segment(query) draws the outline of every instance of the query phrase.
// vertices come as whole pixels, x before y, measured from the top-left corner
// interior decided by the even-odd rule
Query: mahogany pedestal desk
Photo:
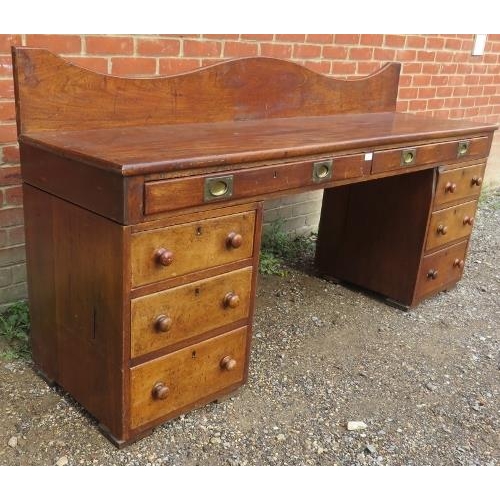
[[[262,220],[262,201],[268,198],[315,189],[325,189],[315,258],[320,274],[377,292],[399,305],[410,307],[440,291],[452,287],[461,278],[494,125],[431,118],[395,113],[400,65],[391,62],[369,77],[346,81],[327,78],[290,62],[265,58],[238,59],[169,78],[129,79],[94,73],[71,64],[43,49],[13,48],[17,114],[23,181],[32,348],[35,365],[45,378],[64,387],[97,418],[104,433],[119,447],[143,436],[164,421],[229,393],[246,382]]]

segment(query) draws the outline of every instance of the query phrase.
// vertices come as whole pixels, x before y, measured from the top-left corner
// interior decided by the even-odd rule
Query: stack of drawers
[[[467,250],[484,174],[486,165],[484,161],[457,165],[455,164],[438,168],[432,211],[428,225],[423,257],[417,280],[416,291],[416,300],[419,301],[442,290],[449,288],[461,279]]]
[[[256,203],[225,210],[222,216],[220,211],[205,212],[184,217],[181,223],[151,229],[137,226],[132,229],[130,249],[131,278],[130,329],[130,431],[135,433],[233,390],[245,382],[247,375],[251,321],[259,245],[261,204]]]

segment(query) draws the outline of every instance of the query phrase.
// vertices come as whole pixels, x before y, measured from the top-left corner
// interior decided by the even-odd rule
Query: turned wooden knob
[[[437,233],[440,234],[445,235],[448,231],[448,227],[442,224],[440,224],[437,228]]]
[[[445,186],[445,192],[455,193],[457,187],[456,183],[448,182],[447,182]]]
[[[438,270],[437,270],[432,269],[428,271],[427,276],[429,278],[435,280],[438,276]]]
[[[165,315],[161,315],[156,318],[154,325],[155,325],[155,329],[159,332],[168,332],[171,328],[173,323],[171,318]]]
[[[168,387],[162,382],[157,382],[153,387],[152,391],[152,395],[154,399],[161,400],[165,400],[168,396],[170,391]]]
[[[466,215],[463,220],[463,225],[468,225],[472,226],[474,222],[474,218]]]
[[[453,263],[453,267],[459,267],[461,270],[464,266],[464,260],[456,258]]]
[[[230,356],[224,356],[220,362],[220,367],[224,370],[230,371],[234,369],[236,367],[237,363],[235,359],[234,359]]]
[[[471,184],[474,185],[480,186],[481,185],[483,181],[482,177],[478,176],[474,176],[471,181]]]
[[[226,241],[226,245],[229,247],[235,248],[235,249],[240,247],[241,246],[243,242],[243,238],[241,234],[233,232],[232,232],[228,234]]]
[[[164,248],[159,248],[155,253],[156,261],[160,264],[164,266],[168,266],[172,264],[174,257],[174,256],[173,252]]]
[[[224,307],[236,308],[239,304],[240,303],[240,299],[238,295],[237,294],[233,292],[228,292],[225,296],[223,300]]]

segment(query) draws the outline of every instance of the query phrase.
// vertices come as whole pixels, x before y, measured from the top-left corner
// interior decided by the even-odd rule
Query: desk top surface
[[[205,123],[120,127],[73,131],[54,131],[32,132],[21,136],[21,142],[38,145],[64,156],[84,161],[102,168],[109,169],[125,175],[138,175],[231,164],[292,158],[308,155],[318,155],[363,148],[369,151],[376,147],[414,141],[443,139],[465,135],[486,133],[496,129],[495,125],[459,120],[448,120],[391,112],[304,117],[281,118]]]

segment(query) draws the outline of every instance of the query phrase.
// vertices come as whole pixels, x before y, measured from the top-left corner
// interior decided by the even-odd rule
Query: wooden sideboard
[[[264,199],[316,189],[325,189],[317,245],[316,264],[322,275],[374,291],[403,307],[410,307],[460,281],[495,125],[438,119],[395,112],[400,65],[392,62],[370,76],[346,81],[328,78],[290,62],[266,58],[247,58],[220,63],[197,71],[166,78],[120,78],[84,70],[43,49],[13,48],[17,117],[23,180],[32,347],[35,365],[43,376],[67,390],[97,418],[101,429],[118,447],[144,436],[160,423],[233,391],[247,380]]]

